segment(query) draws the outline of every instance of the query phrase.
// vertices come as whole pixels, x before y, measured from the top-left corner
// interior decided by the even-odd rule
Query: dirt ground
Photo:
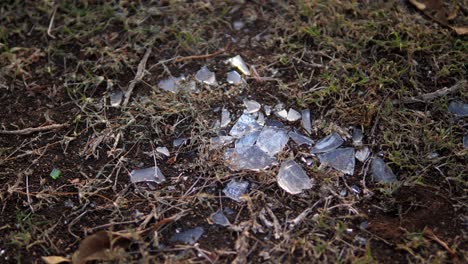
[[[0,1],[0,263],[67,263],[84,263],[88,261],[125,263],[468,263],[467,200],[468,151],[463,145],[463,138],[468,132],[467,119],[456,117],[447,110],[453,100],[468,102],[466,78],[468,46],[467,37],[454,30],[468,24],[467,1],[445,1],[438,10],[446,11],[447,19],[419,9],[407,1],[118,1]],[[315,183],[311,189],[295,196],[286,192],[275,183],[279,165],[263,171],[232,170],[226,164],[222,150],[210,148],[210,138],[217,136],[213,125],[220,117],[220,108],[228,108],[235,122],[243,110],[245,97],[271,107],[280,102],[288,108],[311,110],[314,130],[309,136],[316,141],[333,131],[347,134],[356,126],[364,130],[364,143],[375,156],[381,156],[399,179],[397,184],[377,184],[369,179],[369,162],[356,164],[354,176],[347,176],[321,165],[306,147],[291,147],[277,155],[280,161],[309,155],[315,164],[304,168]],[[203,65],[216,73],[218,87],[197,83],[198,91],[167,92],[157,86],[161,79],[183,75],[190,81]],[[231,68],[224,60],[240,54],[253,72],[244,85],[229,85],[224,78]],[[154,166],[155,160],[167,180],[159,184],[131,183],[130,172],[137,168]],[[250,181],[249,188],[241,203],[225,197],[222,189],[233,179]],[[175,233],[202,226],[205,231],[196,244],[182,244],[170,239]],[[110,106],[109,96],[120,89],[125,94],[133,86],[128,105]],[[213,224],[209,217],[221,207],[232,225],[228,227]],[[433,93],[446,87],[452,89],[427,100],[410,100],[415,97]],[[157,146],[167,146],[170,156],[154,155]],[[173,139],[189,138],[186,144],[174,148]],[[55,167],[62,172],[56,180],[49,176]],[[300,120],[287,125],[301,129]],[[60,255],[63,259],[45,258]]]

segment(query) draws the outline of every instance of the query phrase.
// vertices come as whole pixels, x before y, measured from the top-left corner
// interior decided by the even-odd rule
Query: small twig
[[[34,212],[34,208],[33,208],[31,199],[29,191],[29,176],[27,175],[26,174],[25,179],[26,188],[27,198],[28,204],[32,212],[33,214]]]
[[[53,25],[57,9],[57,7],[55,7],[53,13],[51,17],[47,31],[47,35],[52,38],[55,39],[56,37],[54,35],[53,36],[51,32]]]
[[[178,57],[180,58],[175,59],[175,62],[179,62],[187,60],[204,59],[211,58],[217,56],[226,52],[228,48],[227,47],[220,50],[210,54],[200,55],[195,55],[183,57]]]
[[[436,242],[444,248],[452,257],[454,263],[459,263],[459,259],[455,251],[450,248],[446,243],[436,236],[432,229],[425,227],[423,230],[423,235],[432,240]]]
[[[4,134],[23,135],[28,135],[33,133],[45,131],[50,130],[59,129],[68,126],[67,122],[63,124],[55,124],[44,126],[33,128],[29,128],[17,130],[0,130],[0,134]]]
[[[145,70],[148,58],[151,53],[151,48],[148,48],[145,53],[137,68],[137,72],[134,79],[129,83],[129,87],[125,93],[125,99],[122,105],[124,106],[124,107],[128,105],[130,98],[131,94],[133,91],[137,83],[141,81],[144,75]]]
[[[405,97],[399,100],[393,100],[392,103],[395,104],[410,104],[420,102],[426,102],[431,101],[439,97],[441,97],[455,92],[466,85],[466,81],[461,81],[449,88],[445,87],[434,92],[420,95],[412,97]]]

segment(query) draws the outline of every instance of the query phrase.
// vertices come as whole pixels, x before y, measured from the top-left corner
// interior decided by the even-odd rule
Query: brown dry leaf
[[[71,262],[71,260],[67,258],[65,258],[61,256],[48,256],[46,257],[41,257],[43,261],[47,264],[52,264],[67,263]]]
[[[427,6],[425,4],[421,3],[416,0],[410,0],[408,1],[412,4],[418,9],[422,11],[424,11],[425,10]]]
[[[457,27],[453,26],[451,28],[459,35],[467,35],[468,33],[468,26],[461,27]]]
[[[135,235],[128,233],[122,233],[106,231],[100,231],[96,233],[87,237],[81,242],[79,247],[77,251],[73,254],[73,264],[83,264],[93,260],[111,260],[117,251],[127,246],[128,244]]]

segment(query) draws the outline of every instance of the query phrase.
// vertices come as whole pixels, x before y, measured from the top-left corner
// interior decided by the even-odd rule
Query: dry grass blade
[[[56,124],[44,126],[33,128],[28,128],[17,130],[0,130],[0,134],[22,135],[28,135],[33,133],[40,132],[57,129],[60,129],[68,126],[68,124],[64,123],[66,124]]]
[[[71,262],[71,260],[67,258],[60,256],[48,256],[40,258],[47,264],[52,264],[67,263]]]
[[[144,72],[146,68],[147,61],[151,53],[151,48],[147,48],[147,49],[143,57],[138,66],[137,71],[135,77],[130,83],[125,94],[125,98],[123,104],[122,104],[124,107],[128,105],[130,98],[131,95],[136,85],[136,84],[140,82],[144,76]]]
[[[466,86],[466,81],[462,81],[450,87],[445,87],[441,89],[434,92],[420,95],[412,97],[405,97],[399,100],[395,100],[391,103],[396,104],[408,104],[422,102],[426,102],[431,101],[437,98],[451,94],[457,92],[461,88],[465,88]]]
[[[455,251],[450,248],[447,244],[447,243],[442,240],[436,236],[432,229],[428,227],[425,227],[423,230],[423,235],[432,240],[436,242],[440,245],[451,255],[454,262],[455,263],[459,263],[459,258]]]

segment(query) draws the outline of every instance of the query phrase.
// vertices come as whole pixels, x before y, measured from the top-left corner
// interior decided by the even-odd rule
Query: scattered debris
[[[214,223],[218,225],[225,226],[230,226],[231,224],[229,220],[224,214],[222,210],[218,210],[210,216],[210,220]]]
[[[170,153],[167,147],[158,147],[157,146],[156,151],[168,157],[170,156]]]
[[[287,120],[288,116],[288,112],[284,109],[278,111],[277,112],[276,110],[275,115],[283,119]]]
[[[173,145],[174,147],[178,147],[183,145],[187,143],[188,139],[186,138],[178,138],[173,140]]]
[[[189,229],[187,230],[173,235],[170,240],[172,242],[181,242],[185,244],[193,245],[194,244],[200,239],[204,232],[204,229],[201,227],[195,227],[197,228]]]
[[[132,170],[130,174],[130,178],[132,183],[145,182],[149,182],[162,183],[165,179],[164,175],[162,173],[158,167],[151,167],[147,168],[134,170]]]
[[[354,128],[353,130],[352,139],[354,145],[357,146],[361,146],[363,142],[363,134],[362,130],[358,128]]]
[[[230,114],[229,110],[228,110],[224,108],[223,108],[221,112],[221,118],[220,127],[224,128],[225,127],[231,122]]]
[[[301,113],[300,113],[294,109],[292,108],[290,108],[287,114],[287,115],[286,119],[291,122],[294,122],[300,119],[301,119]]]
[[[328,152],[341,146],[344,142],[344,141],[338,133],[334,132],[333,133],[318,141],[316,145],[312,148],[311,152],[312,154],[323,153]]]
[[[263,151],[257,146],[252,146],[250,147],[230,148],[225,151],[224,156],[230,168],[234,170],[242,170],[242,169],[258,171],[259,170],[263,170],[276,164],[276,159]]]
[[[230,136],[220,136],[216,137],[212,137],[210,140],[210,147],[211,149],[215,149],[228,145],[234,141],[234,138]]]
[[[336,169],[346,174],[350,175],[354,175],[355,159],[355,152],[353,148],[339,148],[341,149],[336,149],[326,153],[318,155],[320,162],[328,165],[335,169]]]
[[[236,68],[242,73],[245,75],[251,75],[250,71],[244,61],[240,55],[238,55],[236,56],[231,58],[226,61],[229,62],[231,66]]]
[[[299,146],[303,145],[307,145],[312,146],[314,143],[314,141],[308,137],[302,135],[296,132],[292,131],[289,132],[289,137]]]
[[[450,112],[456,116],[459,117],[463,117],[468,116],[468,104],[466,104],[460,101],[453,101],[449,104],[448,108],[449,112]]]
[[[171,77],[159,81],[158,83],[158,87],[166,91],[173,92],[171,93],[175,93],[177,92],[179,87],[180,87],[180,83],[186,78],[184,76],[176,77],[172,77],[171,75]]]
[[[269,116],[270,116],[272,110],[271,106],[265,105],[263,107],[266,115]]]
[[[373,180],[377,182],[384,183],[392,183],[397,181],[397,179],[390,168],[388,167],[382,159],[378,157],[374,157],[372,161],[371,167],[371,171],[373,176]]]
[[[370,155],[370,149],[368,147],[364,147],[364,148],[358,150],[355,155],[356,159],[357,159],[361,162],[365,162]]]
[[[239,21],[234,21],[233,24],[233,28],[236,30],[241,30],[245,25],[246,24],[242,21],[238,20]]]
[[[240,148],[253,146],[256,142],[259,135],[260,135],[260,131],[256,131],[249,134],[245,135],[236,141],[235,146],[235,148],[240,149]]]
[[[259,125],[264,126],[265,124],[265,117],[263,113],[262,112],[258,112],[257,122]]]
[[[310,111],[309,109],[305,109],[301,111],[302,120],[302,124],[303,128],[307,131],[308,134],[311,134],[312,130],[311,121],[311,116]]]
[[[217,84],[215,73],[210,71],[207,67],[208,66],[203,66],[195,75],[195,79],[200,82],[207,84],[211,86],[216,86]]]
[[[239,138],[246,134],[251,133],[258,130],[261,130],[261,126],[258,124],[254,117],[253,117],[249,114],[245,113],[241,115],[241,116],[230,130],[229,134],[234,137]]]
[[[245,194],[249,185],[249,182],[245,181],[239,181],[231,180],[223,190],[223,193],[229,198],[238,202],[241,202],[241,196]]]
[[[61,171],[58,169],[57,168],[53,168],[53,169],[50,174],[50,177],[55,180],[57,180],[60,176],[61,175]]]
[[[287,161],[283,162],[280,168],[279,172],[277,176],[277,180],[278,184],[282,189],[291,194],[299,194],[304,190],[312,188],[313,183],[299,164],[292,160]]]
[[[249,113],[249,114],[258,112],[260,110],[261,106],[257,101],[244,99],[243,102],[246,108],[246,112]]]
[[[116,91],[112,91],[109,96],[110,101],[110,105],[113,107],[119,107],[122,101],[123,97],[123,92],[120,90],[114,90]]]
[[[257,146],[262,150],[272,156],[278,153],[283,150],[289,139],[287,132],[285,129],[270,127],[264,127],[259,136],[257,140],[256,146]]]
[[[236,71],[229,71],[227,74],[227,76],[226,81],[230,84],[239,85],[245,82],[244,81],[244,80],[240,74]]]
[[[464,134],[463,140],[463,144],[464,148],[468,148],[468,134],[466,134],[465,136]]]
[[[72,263],[77,263],[82,264],[97,260],[104,261],[109,261],[116,257],[118,251],[128,247],[134,235],[130,233],[126,233],[106,231],[100,231],[88,236],[81,241],[78,250],[73,254],[72,259]]]

